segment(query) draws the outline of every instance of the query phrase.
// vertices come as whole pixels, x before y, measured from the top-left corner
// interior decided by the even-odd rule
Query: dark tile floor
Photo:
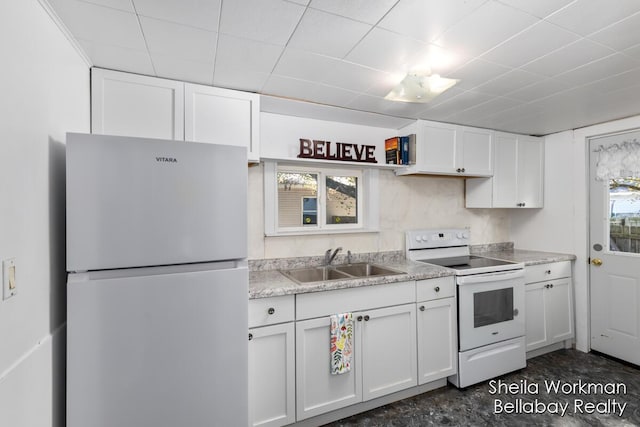
[[[344,419],[328,425],[332,427],[413,426],[633,426],[640,426],[640,370],[636,367],[626,365],[594,353],[587,354],[574,350],[561,350],[528,360],[528,368],[500,377],[494,382],[485,382],[460,391],[451,385]],[[510,406],[519,413],[501,413],[501,408],[506,409]],[[560,389],[547,392],[547,384],[559,385]]]

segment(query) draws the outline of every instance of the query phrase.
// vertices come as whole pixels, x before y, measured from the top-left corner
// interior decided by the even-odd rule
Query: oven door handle
[[[481,283],[494,282],[505,281],[519,278],[524,277],[524,269],[519,269],[506,272],[499,272],[483,274],[472,275],[464,276],[457,276],[456,280],[459,285],[463,285]]]

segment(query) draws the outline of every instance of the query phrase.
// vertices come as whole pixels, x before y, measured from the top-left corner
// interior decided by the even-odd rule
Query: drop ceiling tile
[[[213,83],[214,86],[232,89],[259,93],[271,74],[247,69],[239,69],[225,68],[221,69],[215,68]]]
[[[227,34],[272,44],[285,45],[296,27],[305,9],[304,6],[279,0],[262,0],[258,1],[244,0],[223,1],[220,22],[220,32]]]
[[[306,6],[309,4],[310,0],[284,0],[284,1],[301,5]]]
[[[577,41],[539,58],[521,67],[524,70],[547,76],[554,76],[610,55],[615,51],[584,38]]]
[[[415,65],[415,58],[420,58],[428,55],[429,45],[423,43],[402,35],[378,28],[373,28],[367,35],[345,58],[346,60],[372,68],[383,71],[399,73],[405,73]]]
[[[609,0],[578,0],[573,3],[545,19],[550,22],[560,26],[583,36],[587,35],[604,28],[634,13],[640,11],[640,3],[636,0],[616,0],[614,4]]]
[[[610,77],[612,75],[617,74],[637,68],[638,62],[622,54],[618,53],[590,63],[557,76],[554,78],[566,82],[574,87],[584,85],[599,80]]]
[[[221,0],[182,0],[178,1],[170,0],[133,0],[138,14],[144,16],[168,21],[213,31],[218,31],[218,24],[221,4]]]
[[[537,82],[541,79],[541,76],[521,70],[516,69],[497,77],[497,78],[475,88],[474,90],[485,93],[500,96],[505,96],[511,92],[515,91]]]
[[[435,105],[424,112],[432,116],[438,114],[439,119],[443,119],[463,110],[474,107],[489,101],[494,98],[492,96],[487,94],[473,91],[466,91],[461,94],[450,99],[440,104]]]
[[[332,56],[338,58],[343,58],[366,34],[373,26],[366,24],[347,18],[312,9],[308,9],[305,13],[289,42],[288,46],[316,53]]]
[[[309,6],[315,9],[321,10],[373,25],[377,23],[389,10],[398,0],[352,0],[348,1],[340,0],[313,0]]]
[[[624,50],[623,53],[628,56],[636,60],[640,61],[640,44],[636,45]]]
[[[410,117],[417,118],[420,112],[425,109],[425,105],[415,103],[399,102],[387,100],[382,97],[377,97],[364,94],[356,98],[348,104],[348,107],[363,111],[368,111],[382,114],[386,114],[398,117]]]
[[[152,53],[151,57],[158,77],[173,79],[201,84],[212,85],[213,77],[213,60],[210,62],[203,62],[187,60],[173,56],[166,55],[158,53]]]
[[[220,34],[218,38],[215,63],[216,72],[220,69],[224,69],[239,70],[243,69],[267,73],[272,71],[284,49],[282,46],[258,42],[253,40],[243,39],[224,34]]]
[[[358,92],[364,92],[373,85],[390,80],[390,74],[333,58],[294,49],[287,48],[274,69],[274,73],[283,76],[322,83]],[[387,83],[388,88],[384,95],[391,89],[393,83]]]
[[[468,90],[483,84],[500,76],[512,70],[511,68],[502,65],[496,64],[480,59],[476,59],[469,62],[462,67],[448,74],[446,77],[454,78],[460,80],[455,87],[457,87]]]
[[[619,91],[640,85],[640,68],[636,68],[613,76],[584,86],[589,89],[593,89],[603,93]]]
[[[135,10],[133,6],[132,0],[81,0],[85,2],[112,8],[132,13],[135,13]]]
[[[379,27],[410,36],[424,42],[431,42],[453,25],[482,5],[487,0],[448,0],[444,2],[440,0],[400,0],[380,22]]]
[[[539,18],[543,18],[575,1],[576,0],[538,0],[534,1],[528,0],[498,0],[502,3],[533,15]]]
[[[552,78],[548,78],[514,91],[508,93],[506,96],[511,99],[519,100],[525,102],[529,102],[549,96],[553,95],[571,88],[570,84],[564,81],[560,81]]]
[[[634,46],[640,43],[640,13],[636,13],[630,17],[593,34],[589,35],[589,38],[617,50],[623,50]],[[636,3],[640,5],[640,1]]]
[[[350,91],[343,89],[321,84],[314,82],[273,75],[272,74],[262,89],[263,94],[285,97],[338,106],[345,106],[353,99],[358,96],[357,92]]]
[[[434,41],[434,43],[446,49],[453,50],[470,57],[477,56],[494,47],[537,22],[536,17],[496,2],[492,1],[484,4],[480,7],[457,23]]]
[[[116,46],[102,44],[80,39],[78,41],[94,66],[119,70],[129,72],[148,75],[155,75],[155,73],[149,54],[146,50],[136,50],[123,48]]]
[[[146,50],[146,45],[135,14],[76,0],[50,0],[51,6],[69,29],[75,38],[98,43],[138,50]]]
[[[188,60],[206,63],[213,60],[215,56],[217,33],[196,28],[159,20],[153,18],[141,17],[140,20],[149,51],[153,53],[158,53]]]
[[[577,40],[578,36],[555,25],[542,21],[528,28],[482,56],[482,58],[492,62],[516,68],[562,47]]]
[[[502,97],[497,97],[491,99],[488,101],[467,109],[455,113],[448,117],[453,121],[461,123],[471,120],[475,120],[494,115],[498,113],[515,107],[522,104],[522,102]]]

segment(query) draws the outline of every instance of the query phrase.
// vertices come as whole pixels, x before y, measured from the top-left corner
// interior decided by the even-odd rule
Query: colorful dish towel
[[[353,313],[343,313],[341,314],[335,314],[330,316],[330,370],[332,375],[336,375],[345,373],[351,371],[353,340]]]

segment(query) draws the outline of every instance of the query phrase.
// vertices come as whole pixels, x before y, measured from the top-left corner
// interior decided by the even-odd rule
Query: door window
[[[616,178],[609,180],[609,251],[633,253],[637,254],[640,253],[640,176]]]

